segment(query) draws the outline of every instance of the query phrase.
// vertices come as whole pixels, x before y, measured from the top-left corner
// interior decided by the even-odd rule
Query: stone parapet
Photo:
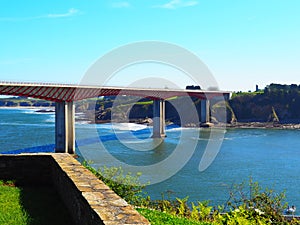
[[[21,185],[27,184],[34,185],[51,185],[56,189],[69,212],[76,224],[81,225],[94,225],[103,224],[110,225],[139,224],[144,225],[151,224],[130,205],[124,200],[117,195],[107,186],[77,161],[70,155],[65,153],[56,153],[54,154],[32,154],[10,155],[0,155],[0,179],[4,179],[14,180]]]

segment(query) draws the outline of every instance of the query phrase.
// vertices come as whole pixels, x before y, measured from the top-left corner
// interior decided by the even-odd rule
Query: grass
[[[137,208],[137,211],[146,218],[148,219],[151,224],[152,225],[162,225],[160,224],[169,225],[210,225],[210,223],[204,222],[200,222],[192,220],[185,218],[178,217],[173,215],[155,210],[148,209],[142,208]]]
[[[21,225],[25,225],[30,224],[30,218],[26,211],[23,208],[20,203],[20,199],[21,191],[19,188],[13,186],[10,182],[6,183],[2,181],[0,181],[0,224]]]
[[[0,181],[0,224],[15,225],[64,225],[73,224],[67,211],[67,210],[52,187],[19,187],[15,186],[13,182],[6,182]]]

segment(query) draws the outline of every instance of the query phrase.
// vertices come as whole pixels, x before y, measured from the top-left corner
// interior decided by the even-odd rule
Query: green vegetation
[[[283,212],[287,205],[284,201],[285,197],[285,192],[277,193],[273,190],[268,188],[264,189],[256,182],[254,182],[250,177],[249,183],[246,185],[244,182],[240,184],[234,185],[230,193],[230,198],[224,208],[224,210],[226,206],[231,211],[223,215],[217,214],[216,221],[221,222],[221,224],[270,224],[274,222],[284,224],[285,221],[283,216]]]
[[[168,213],[162,212],[156,210],[150,209],[141,208],[137,208],[137,211],[146,218],[147,218],[152,225],[163,225],[161,224],[168,225],[207,225],[212,223],[210,223],[197,221],[190,219],[179,217]]]
[[[42,100],[38,99],[34,99],[30,98],[30,99],[23,97],[12,97],[10,98],[1,98],[0,101],[0,106],[13,107],[46,107],[55,106],[55,103],[50,101]]]
[[[213,221],[211,213],[212,213],[212,209],[213,207],[208,205],[208,201],[201,202],[188,204],[188,197],[182,199],[178,198],[175,198],[175,200],[171,200],[169,196],[168,199],[164,199],[164,195],[162,195],[162,199],[160,200],[153,200],[149,202],[148,207],[149,208],[165,213],[175,216],[183,218],[187,218],[190,220],[200,222],[205,222],[209,223]]]
[[[26,225],[29,224],[31,219],[27,213],[20,204],[20,200],[21,190],[18,188],[14,186],[13,182],[6,182],[0,181],[0,224],[22,225]]]
[[[129,203],[133,205],[143,205],[146,200],[143,195],[142,191],[146,185],[139,182],[139,178],[142,174],[136,174],[135,176],[130,173],[125,175],[121,167],[104,167],[97,170],[93,168],[90,164],[84,161],[83,165],[88,169],[97,177],[101,180],[107,185],[117,194],[124,199]]]
[[[296,123],[300,122],[300,87],[294,84],[290,85],[270,84],[263,90],[256,92],[243,92],[233,93],[232,98],[229,102],[229,104],[234,112],[238,121],[245,122],[250,122],[254,121],[259,122],[276,122],[280,121],[282,123]]]
[[[153,101],[142,101],[144,102],[140,102],[134,103],[137,105],[146,105],[153,104]]]
[[[56,192],[52,188],[44,187],[21,187],[15,186],[15,183],[11,181],[5,182],[0,180],[0,224],[21,225],[54,225],[64,225],[73,224],[67,211],[62,203],[58,197]]]
[[[141,185],[138,180],[141,174],[133,176],[131,173],[124,175],[121,168],[106,168],[95,170],[85,162],[84,165],[116,192],[119,196],[123,197],[126,201],[138,207],[137,210],[153,224],[212,224],[217,225],[238,224],[242,225],[247,224],[300,224],[299,220],[294,220],[290,222],[285,221],[283,213],[287,205],[284,201],[285,199],[285,192],[277,193],[271,189],[264,189],[250,178],[248,183],[244,182],[233,186],[229,194],[229,200],[225,205],[213,207],[209,205],[209,201],[197,202],[198,203],[188,202],[188,197],[181,199],[177,198],[171,199],[169,195],[166,199],[163,193],[161,200],[151,200],[150,197],[143,194],[143,189],[146,185]]]
[[[262,94],[265,92],[263,91],[247,92],[237,91],[239,92],[233,92],[231,97],[233,98],[237,97],[246,96],[253,96],[251,97]]]
[[[211,100],[212,111],[213,118],[211,118],[213,123],[224,122],[232,123],[237,122],[261,122],[300,123],[300,87],[294,84],[290,85],[270,84],[263,89],[253,92],[238,92],[232,93],[232,97],[225,105],[218,101]],[[136,98],[131,98],[128,96],[122,96],[115,101],[109,100],[105,101],[101,100],[98,105],[102,105],[102,108],[99,113],[96,106],[96,116],[99,121],[103,120],[104,121],[110,120],[111,114],[111,108],[114,104],[114,118],[120,119],[120,121],[127,120],[135,121],[135,119],[143,119],[152,117],[152,101],[148,99],[141,99],[136,103]],[[166,120],[175,124],[182,125],[178,113],[180,109],[175,109],[174,105],[184,108],[193,107],[188,105],[185,97],[174,97],[166,100]],[[200,116],[201,102],[198,98],[191,98]],[[224,110],[226,109],[227,118],[224,118]],[[132,105],[134,102],[134,106],[128,109],[128,104]],[[95,108],[90,110],[95,111]]]

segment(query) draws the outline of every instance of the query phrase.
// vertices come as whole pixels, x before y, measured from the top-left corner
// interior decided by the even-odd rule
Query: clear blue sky
[[[119,46],[137,41],[152,40],[170,42],[181,46],[195,53],[211,70],[221,89],[226,90],[253,90],[257,83],[261,88],[272,82],[277,83],[300,84],[300,0],[150,0],[146,1],[138,0],[31,0],[0,0],[0,80],[11,81],[25,81],[78,83],[90,65],[102,55]]]

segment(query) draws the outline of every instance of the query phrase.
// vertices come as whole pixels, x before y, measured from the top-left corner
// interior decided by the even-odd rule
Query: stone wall
[[[40,155],[36,154],[34,155],[0,155],[0,179],[7,180],[16,180],[17,185],[51,185],[52,181],[52,176],[50,164],[53,160],[52,155]]]
[[[16,180],[17,184],[24,185],[52,185],[56,189],[73,219],[78,225],[119,224],[151,224],[143,217],[130,205],[124,200],[118,196],[101,181],[85,168],[69,154],[59,153],[53,154],[32,154],[10,155],[0,155],[0,179],[3,180],[7,179],[12,180]]]

